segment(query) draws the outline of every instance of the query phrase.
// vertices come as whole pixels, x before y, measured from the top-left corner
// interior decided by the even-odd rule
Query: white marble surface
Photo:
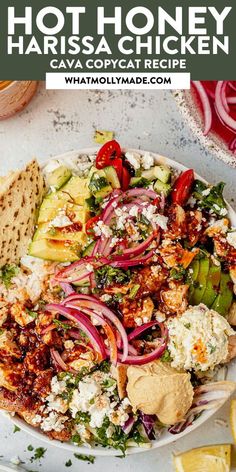
[[[93,144],[93,134],[95,129],[115,130],[117,138],[122,145],[156,151],[192,167],[210,182],[222,180],[227,183],[225,194],[231,203],[235,193],[235,171],[205,152],[193,136],[179,113],[173,98],[169,92],[105,91],[101,92],[83,91],[45,91],[42,83],[37,95],[25,111],[8,121],[0,122],[0,175],[15,167],[19,167],[34,156],[41,161],[53,155]],[[180,451],[206,444],[232,441],[228,420],[229,414],[229,402],[209,421],[190,435],[166,447],[123,459],[109,458],[97,458],[94,465],[89,465],[76,459],[68,452],[41,444],[22,432],[13,433],[13,425],[7,420],[0,416],[0,453],[6,461],[17,455],[24,462],[23,466],[27,471],[58,472],[69,470],[71,472],[93,470],[97,472],[103,472],[104,468],[112,472],[118,471],[129,472],[134,470],[148,472],[172,472],[171,456],[173,452]],[[27,451],[27,446],[31,444],[35,447],[48,447],[43,461],[29,462],[33,452]],[[65,467],[65,463],[70,458],[73,464],[70,468]],[[219,425],[218,418],[226,421]]]

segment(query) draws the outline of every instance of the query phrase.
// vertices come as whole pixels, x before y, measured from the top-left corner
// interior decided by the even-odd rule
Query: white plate
[[[12,416],[4,412],[1,413],[8,416],[14,424],[18,426],[23,430],[38,439],[55,446],[73,452],[85,454],[92,454],[96,456],[118,456],[120,451],[112,449],[106,449],[100,446],[93,448],[89,448],[85,446],[79,447],[69,443],[64,443],[54,440],[49,440],[46,435],[39,431],[40,430],[28,425],[21,419],[16,416]],[[185,431],[176,435],[173,435],[166,431],[162,434],[161,438],[152,442],[152,448],[158,448],[173,442],[193,431],[210,418],[219,408],[203,412],[199,418],[194,421],[192,425],[188,427]],[[66,160],[69,158],[75,158],[80,155],[85,154],[91,155],[97,151],[98,147],[94,147],[92,148],[85,148],[78,151],[70,152],[54,157],[49,160],[54,159]],[[179,171],[187,170],[185,166],[170,159],[155,153],[150,153],[154,158],[156,163],[164,163]],[[233,380],[236,378],[236,363],[231,362],[228,367],[227,380]],[[151,449],[145,449],[141,447],[132,447],[127,450],[127,454],[142,453]],[[233,225],[236,226],[236,214],[230,205],[227,204],[229,211],[229,217]],[[146,151],[134,149],[129,149],[129,150],[143,155]],[[207,184],[206,180],[195,173],[195,177]]]

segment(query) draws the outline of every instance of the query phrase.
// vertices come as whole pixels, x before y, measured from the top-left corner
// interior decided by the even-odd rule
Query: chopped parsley
[[[4,284],[7,289],[10,287],[12,278],[19,272],[19,268],[16,266],[12,264],[6,264],[5,267],[4,265],[0,271],[0,278]]]
[[[172,358],[168,349],[167,348],[163,354],[162,353],[161,360],[163,362],[169,362],[173,359]]]
[[[181,265],[176,268],[172,268],[170,271],[170,277],[175,280],[179,280],[184,278],[186,275],[186,269],[182,268],[184,267],[182,266]]]
[[[56,319],[54,319],[53,322],[57,327],[62,329],[67,330],[71,329],[71,325],[60,321]]]
[[[74,457],[79,460],[85,461],[89,463],[94,464],[95,460],[95,457],[91,455],[87,455],[74,453]]]
[[[31,445],[30,444],[27,448],[28,451],[32,452],[34,449],[35,448]]]
[[[223,191],[225,184],[224,182],[219,182],[217,185],[210,187],[197,179],[194,184],[193,196],[197,199],[200,206],[208,210],[212,210],[216,214],[220,216],[225,216],[226,212],[226,204],[223,197]],[[202,193],[207,190],[209,189],[209,192],[206,196]]]
[[[21,431],[21,430],[16,424],[14,427],[13,433],[15,433]],[[1,334],[1,333],[0,332],[0,334]]]
[[[87,412],[78,411],[76,414],[75,421],[76,424],[85,423],[83,424],[88,424],[90,422],[91,418],[90,414]]]
[[[140,287],[140,285],[138,284],[134,285],[130,290],[129,294],[129,298],[134,299],[136,296]]]
[[[72,465],[72,461],[69,459],[65,464],[66,467],[71,467]]]
[[[186,329],[190,329],[191,325],[190,321],[189,323],[185,323],[184,326]]]
[[[210,343],[208,343],[209,348],[210,350],[210,354],[213,354],[216,350],[216,346],[215,346]]]
[[[71,439],[71,440],[73,443],[78,445],[81,444],[82,440],[81,442],[81,438],[79,434],[77,433],[73,435]]]
[[[33,318],[34,320],[38,315],[38,313],[30,310],[31,309],[26,308],[26,310],[27,314]]]
[[[114,379],[110,378],[111,379],[105,379],[102,384],[102,387],[106,389],[107,389],[113,386],[116,382]]]
[[[129,283],[131,275],[130,270],[125,270],[108,266],[105,265],[95,271],[95,276],[98,289],[115,283],[124,284]]]
[[[36,448],[34,452],[34,456],[31,457],[30,460],[32,462],[36,460],[38,460],[44,457],[44,456],[46,452],[48,450],[42,447],[37,447],[39,448]]]

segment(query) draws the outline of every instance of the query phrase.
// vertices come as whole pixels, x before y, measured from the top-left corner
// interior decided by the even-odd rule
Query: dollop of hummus
[[[178,371],[170,366],[168,363],[164,363],[159,360],[140,366],[129,366],[127,373],[128,378],[127,389],[128,398],[134,410],[141,410],[144,414],[156,415],[163,424],[172,425],[183,420],[186,414],[192,405],[193,397],[193,388],[190,379],[190,374],[182,371]]]

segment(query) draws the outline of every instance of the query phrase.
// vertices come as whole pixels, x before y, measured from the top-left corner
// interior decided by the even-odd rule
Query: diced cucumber
[[[143,177],[132,177],[130,181],[130,187],[147,187],[150,183],[150,181]]]
[[[108,181],[114,189],[120,188],[121,187],[119,179],[116,171],[114,167],[112,166],[108,166],[103,169],[106,175],[106,177]]]
[[[60,166],[50,173],[47,178],[47,182],[49,186],[53,187],[57,190],[61,188],[70,178],[72,174],[71,171],[71,170],[64,166]]]
[[[141,175],[145,178],[151,181],[157,179],[166,184],[169,181],[171,173],[170,168],[164,165],[158,165],[160,166],[155,166],[152,168],[148,170],[143,171]]]
[[[171,174],[171,171],[169,167],[164,165],[158,165],[160,166],[155,166],[155,174],[157,179],[158,179],[165,184],[166,184],[169,182]]]
[[[89,256],[91,255],[93,250],[96,243],[97,242],[93,241],[87,246],[86,246],[82,253],[82,257]]]
[[[88,186],[93,195],[98,199],[100,198],[104,198],[112,192],[112,188],[108,181],[106,177],[106,173],[101,169],[102,170],[96,170],[92,175]]]
[[[164,183],[159,180],[157,180],[154,185],[154,190],[159,194],[163,193],[166,196],[170,193],[171,189],[171,185],[166,183]]]

